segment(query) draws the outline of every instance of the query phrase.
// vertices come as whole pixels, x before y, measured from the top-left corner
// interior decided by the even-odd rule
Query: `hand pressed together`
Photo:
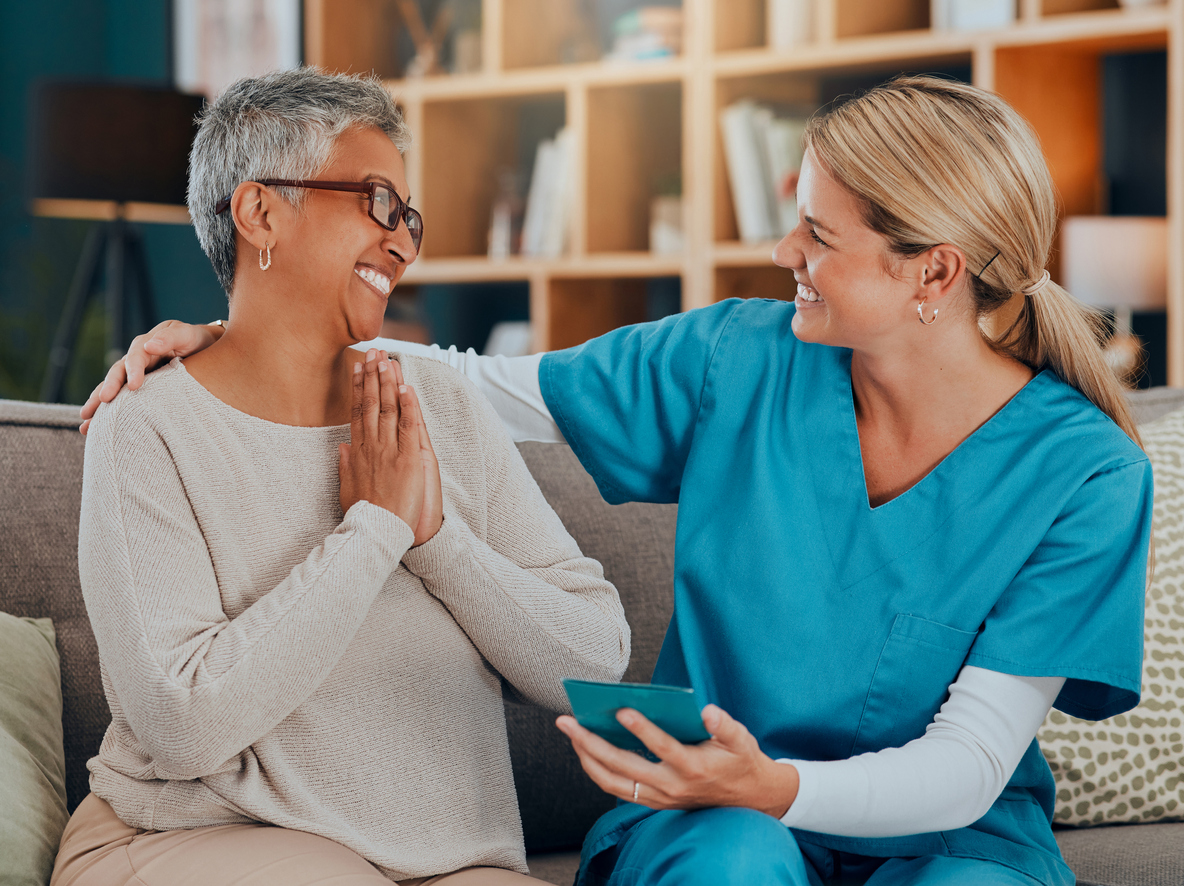
[[[414,546],[422,544],[434,536],[442,524],[442,496],[439,469],[414,388],[404,383],[401,367],[382,353],[371,350],[364,361],[354,364],[352,380],[351,442],[339,447],[340,501],[343,513],[359,501],[365,500],[391,511],[415,530]]]
[[[703,723],[712,738],[698,745],[683,745],[635,710],[623,709],[617,712],[617,720],[639,738],[659,760],[656,764],[635,753],[617,747],[583,727],[571,716],[558,717],[557,726],[570,738],[586,773],[606,793],[656,809],[692,809],[721,806],[748,807],[780,819],[788,810],[797,794],[798,776],[793,765],[777,763],[761,751],[756,740],[743,725],[713,704],[703,709]]]

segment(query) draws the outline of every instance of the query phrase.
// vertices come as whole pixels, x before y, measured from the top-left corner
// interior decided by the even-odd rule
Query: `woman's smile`
[[[385,299],[389,298],[392,288],[392,278],[368,265],[359,264],[355,266],[354,273]]]
[[[806,306],[820,305],[825,303],[817,291],[813,288],[799,282],[797,286],[797,291],[795,299],[795,305],[799,308]]]

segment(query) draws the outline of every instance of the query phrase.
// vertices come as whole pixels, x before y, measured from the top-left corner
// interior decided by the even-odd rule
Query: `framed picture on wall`
[[[302,58],[302,0],[173,0],[174,81],[179,90],[214,97],[237,79],[298,66]]]

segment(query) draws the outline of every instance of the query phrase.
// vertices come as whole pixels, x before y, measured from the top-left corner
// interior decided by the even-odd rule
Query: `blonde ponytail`
[[[1034,132],[1018,113],[998,96],[967,84],[930,77],[900,77],[811,120],[804,142],[830,174],[864,203],[867,224],[887,239],[891,251],[903,256],[917,255],[943,242],[963,250],[971,267],[980,269],[970,280],[980,327],[1015,298],[1023,298],[1017,318],[997,338],[983,333],[990,345],[1037,370],[1048,367],[1087,397],[1141,447],[1141,442],[1119,379],[1105,360],[1100,343],[1101,317],[1044,276],[1057,224],[1056,202],[1051,176]]]
[[[1131,439],[1141,446],[1141,441],[1121,385],[1110,366],[1105,360],[1098,342],[1106,330],[1105,317],[1083,305],[1057,284],[1049,282],[1035,295],[1026,296],[1017,317],[993,343],[1000,350],[1033,367],[1050,367],[1063,379],[1077,389],[1114,420]]]

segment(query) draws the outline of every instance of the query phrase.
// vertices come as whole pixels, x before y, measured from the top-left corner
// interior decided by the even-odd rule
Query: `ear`
[[[276,246],[286,213],[287,205],[265,186],[255,182],[240,183],[232,195],[230,208],[236,229],[241,236],[256,249],[264,249],[265,245]]]
[[[957,291],[965,284],[966,258],[961,249],[948,244],[939,244],[918,256],[920,278],[918,290],[918,301],[923,299],[930,304],[934,304]]]

